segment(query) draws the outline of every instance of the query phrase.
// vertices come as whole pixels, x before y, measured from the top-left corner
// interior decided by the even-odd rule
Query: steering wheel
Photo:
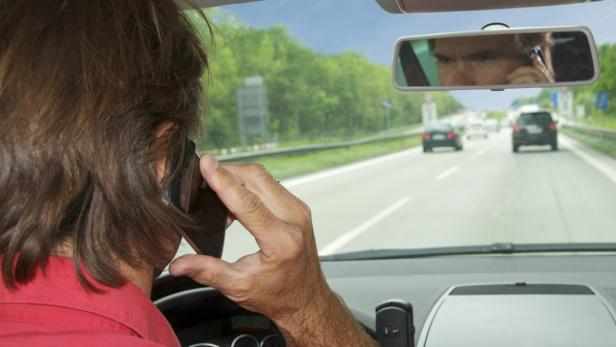
[[[204,286],[187,277],[175,277],[165,273],[155,280],[151,298],[154,303],[167,319],[183,346],[200,347],[281,347],[285,346],[284,340],[274,324],[264,316],[246,310],[227,298],[214,288]]]

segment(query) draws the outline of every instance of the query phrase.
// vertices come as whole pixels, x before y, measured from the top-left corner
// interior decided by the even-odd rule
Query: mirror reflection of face
[[[443,38],[434,40],[433,54],[437,61],[439,79],[442,86],[496,85],[509,84],[508,76],[518,68],[524,65],[526,61],[524,55],[517,51],[513,35],[499,35],[495,36],[489,36],[462,38]]]

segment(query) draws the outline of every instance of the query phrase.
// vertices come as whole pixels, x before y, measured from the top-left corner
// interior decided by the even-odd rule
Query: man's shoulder
[[[102,293],[89,292],[82,286],[74,272],[72,260],[51,257],[45,272],[38,271],[35,277],[28,283],[20,286],[15,290],[8,290],[0,279],[0,346],[24,345],[51,346],[179,346],[177,338],[168,322],[148,297],[136,287],[130,283],[118,288],[105,287]]]

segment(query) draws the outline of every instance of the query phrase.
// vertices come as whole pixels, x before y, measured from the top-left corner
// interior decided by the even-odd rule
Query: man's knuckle
[[[303,235],[299,229],[300,228],[294,228],[289,232],[285,233],[285,241],[284,251],[281,257],[285,261],[289,261],[293,262],[300,258],[304,251],[304,240]]]
[[[306,204],[302,202],[302,204],[303,210],[305,214],[305,218],[308,220],[311,220],[312,218],[312,211],[310,207]]]
[[[265,170],[265,166],[263,164],[259,163],[253,163],[249,164],[249,165],[252,171],[261,171]]]
[[[290,239],[292,244],[296,245],[301,246],[303,245],[304,239],[302,231],[299,227],[293,227],[293,229],[289,234]]]
[[[253,173],[255,178],[260,181],[269,181],[273,180],[273,177],[264,165],[259,163],[253,163],[255,164],[250,164],[252,165],[251,170]]]
[[[304,205],[294,211],[293,216],[293,224],[297,228],[297,233],[302,234],[308,231],[312,228],[312,213],[309,207]]]
[[[250,170],[256,174],[262,175],[261,174],[267,173],[267,170],[263,164],[259,163],[251,163],[253,164],[249,164],[249,166]]]
[[[257,198],[253,195],[249,193],[245,193],[244,198],[243,214],[253,215],[257,215],[260,213],[261,205],[261,204],[258,198]]]
[[[251,193],[247,193],[244,204],[243,210],[243,214],[249,216],[255,226],[265,229],[267,229],[273,226],[274,220],[273,216],[269,212],[260,199],[255,195]]]

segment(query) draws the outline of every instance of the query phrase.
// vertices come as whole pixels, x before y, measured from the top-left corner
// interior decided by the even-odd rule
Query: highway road
[[[460,152],[440,148],[431,153],[423,153],[417,148],[305,176],[282,181],[285,186],[311,206],[318,249],[321,255],[360,250],[387,248],[415,248],[487,244],[497,242],[532,243],[563,242],[616,242],[616,160],[607,157],[561,134],[559,138],[561,151],[551,152],[548,147],[523,147],[518,155],[511,152],[510,129],[504,129],[490,138],[465,141],[465,149]],[[223,258],[231,261],[257,250],[256,244],[248,232],[239,224],[229,227]],[[184,244],[179,253],[189,252]]]

